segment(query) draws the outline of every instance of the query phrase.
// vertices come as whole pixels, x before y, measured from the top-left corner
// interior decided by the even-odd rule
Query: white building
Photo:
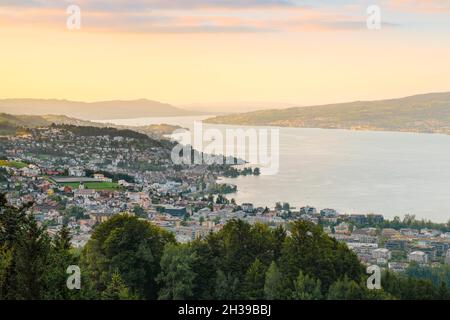
[[[377,260],[379,259],[390,260],[391,258],[391,254],[390,250],[389,250],[385,248],[379,248],[375,250],[373,250],[372,255],[373,258]]]
[[[333,209],[325,208],[327,209],[323,209],[320,211],[320,215],[324,217],[335,217],[339,215],[339,213],[334,209]]]
[[[379,248],[373,251],[372,252],[372,258],[375,260],[377,265],[384,265],[388,264],[388,263],[391,258],[391,253],[388,249],[384,248]]]
[[[20,170],[24,176],[33,177],[38,176],[41,172],[41,171],[38,167],[33,165],[29,165],[28,167],[25,167],[21,169]]]
[[[428,262],[428,258],[427,254],[421,251],[413,251],[415,252],[411,252],[408,256],[408,261],[413,262],[422,263],[426,263]]]

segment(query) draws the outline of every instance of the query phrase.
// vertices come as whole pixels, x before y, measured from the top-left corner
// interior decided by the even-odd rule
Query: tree
[[[365,276],[364,270],[357,257],[346,245],[338,242],[324,233],[321,226],[305,221],[297,221],[292,224],[291,232],[291,236],[286,238],[283,244],[282,255],[280,259],[280,266],[286,278],[293,284],[301,271],[320,281],[324,292],[328,290],[329,286],[338,279],[346,276],[353,280],[359,282],[361,278]]]
[[[216,204],[227,204],[228,202],[228,200],[221,194],[219,194],[216,199]]]
[[[190,247],[197,257],[192,264],[192,268],[199,276],[196,277],[195,285],[193,289],[193,295],[195,299],[208,300],[214,299],[216,288],[217,264],[218,266],[217,260],[216,247],[214,243],[215,239],[208,242],[199,238],[190,243]]]
[[[266,299],[271,300],[283,300],[288,299],[289,295],[289,291],[286,285],[285,277],[284,276],[279,269],[276,263],[273,261],[270,266],[266,273],[265,280],[264,291]]]
[[[128,215],[116,215],[96,228],[89,241],[84,248],[81,257],[82,266],[86,272],[93,290],[100,292],[106,289],[112,274],[112,270],[118,270],[125,283],[134,293],[147,299],[157,299],[159,288],[155,279],[160,271],[160,262],[165,244],[175,242],[174,236],[150,223]]]
[[[230,220],[219,232],[209,235],[206,240],[209,251],[213,258],[214,266],[215,270],[222,270],[227,276],[232,275],[238,279],[239,292],[242,292],[245,273],[257,257],[263,265],[268,266],[273,259],[276,245],[273,231],[267,225],[257,224],[253,225],[241,220]]]
[[[4,245],[0,245],[0,300],[6,299],[8,291],[7,290],[7,284],[8,278],[11,268],[13,257],[13,253],[12,249],[8,248],[6,244],[2,244]]]
[[[26,211],[32,204],[17,208],[10,206],[6,203],[4,196],[0,196],[0,238],[2,239],[0,249],[0,299],[65,299],[69,298],[68,292],[65,281],[67,276],[65,272],[68,265],[72,264],[73,260],[69,258],[70,239],[67,228],[63,228],[52,242],[45,229],[39,226],[32,215],[27,215]],[[64,251],[66,256],[62,255]]]
[[[265,272],[265,267],[257,257],[246,273],[244,283],[244,298],[251,300],[260,300],[264,299]]]
[[[137,298],[130,294],[129,290],[125,284],[119,272],[117,270],[112,274],[111,280],[106,288],[101,294],[102,300],[134,300]]]
[[[320,300],[322,297],[320,280],[316,280],[308,275],[305,275],[301,270],[294,284],[293,298],[300,300]]]
[[[48,271],[45,274],[46,281],[49,285],[45,291],[45,299],[76,299],[80,298],[80,291],[76,290],[69,290],[66,283],[68,275],[66,271],[69,266],[78,264],[77,260],[71,251],[71,238],[69,230],[66,226],[63,226],[53,239],[52,244],[52,249],[49,255]]]
[[[26,210],[33,204],[29,203],[19,208],[14,207],[9,205],[6,198],[5,194],[0,193],[0,243],[10,246],[15,242],[20,230],[23,225],[27,222]]]
[[[60,230],[58,234],[55,236],[54,241],[55,247],[57,250],[61,250],[65,251],[70,250],[71,246],[71,239],[70,232],[66,225],[63,225]]]
[[[214,298],[218,300],[234,300],[240,298],[240,292],[238,288],[239,283],[239,279],[231,274],[225,274],[220,268],[217,272],[216,283]]]
[[[159,299],[164,300],[184,300],[193,298],[195,282],[196,282],[197,274],[193,269],[193,265],[198,256],[188,246],[169,243],[165,247],[163,255],[161,259],[161,272],[158,276],[157,281],[161,288],[159,292]]]
[[[39,228],[35,220],[30,216],[28,223],[24,225],[20,232],[16,243],[14,247],[14,258],[13,275],[15,279],[12,299],[19,299],[30,300],[43,299],[46,288],[45,275],[48,270],[49,259],[51,248],[51,243],[49,238],[44,229]]]
[[[271,232],[273,232],[274,242],[274,246],[273,257],[275,261],[279,260],[282,254],[283,246],[286,239],[286,231],[281,225],[274,230]]]
[[[364,290],[354,281],[345,276],[343,279],[338,280],[330,286],[328,294],[328,300],[359,300],[364,299],[365,295],[364,294]]]
[[[135,205],[133,208],[133,213],[134,213],[136,217],[143,218],[147,218],[147,216],[144,209],[139,205]]]
[[[387,271],[383,273],[382,282],[384,291],[394,297],[398,299],[405,300],[429,300],[440,299],[439,289],[440,290],[444,289],[442,288],[440,289],[434,285],[431,280],[425,279],[420,279],[409,276],[406,274],[400,275]]]
[[[449,300],[450,298],[450,294],[447,287],[446,283],[443,281],[442,280],[438,289],[438,296],[440,300]]]

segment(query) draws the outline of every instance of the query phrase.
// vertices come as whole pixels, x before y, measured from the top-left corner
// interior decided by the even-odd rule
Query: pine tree
[[[6,299],[8,290],[7,285],[8,277],[11,271],[11,267],[13,258],[13,253],[12,249],[8,248],[6,244],[2,244],[4,245],[0,245],[0,300],[2,300]]]
[[[246,273],[244,283],[244,298],[252,300],[260,300],[264,299],[265,270],[264,266],[258,258],[256,258],[252,265],[249,268]]]
[[[177,244],[169,244],[165,247],[161,262],[161,272],[157,278],[157,282],[161,287],[159,294],[159,299],[166,300],[170,299],[177,300],[189,299],[193,297],[195,282],[197,275],[192,267],[197,258],[194,252],[191,251],[189,247],[176,245]]]
[[[443,281],[441,281],[438,290],[438,299],[443,300],[449,300],[450,298],[450,296],[449,291],[445,282]]]
[[[214,298],[218,300],[231,300],[238,299],[241,297],[238,291],[239,279],[230,274],[225,274],[220,268],[217,272],[216,283]]]
[[[71,246],[71,239],[70,232],[66,225],[63,225],[60,231],[59,232],[55,237],[54,241],[55,247],[57,250],[61,250],[65,251],[70,250]]]
[[[19,208],[14,207],[9,205],[6,198],[5,194],[0,194],[0,243],[5,244],[5,243],[10,246],[15,242],[19,232],[21,228],[26,222],[27,218],[26,214],[26,210],[32,205],[28,204]]]
[[[27,215],[26,212],[31,205],[30,203],[18,208],[8,205],[5,195],[0,194],[0,242],[2,245],[0,249],[0,298],[5,299],[41,299],[46,288],[45,275],[47,271],[48,256],[51,250],[50,240],[43,228],[39,227],[33,217]]]
[[[125,284],[119,272],[116,270],[113,274],[110,282],[107,287],[102,293],[102,300],[134,300],[137,298],[130,294],[129,290]]]
[[[355,281],[351,280],[346,276],[341,280],[337,281],[330,286],[328,294],[328,300],[360,300],[365,298],[365,290],[360,287]]]
[[[48,272],[46,272],[48,287],[45,292],[45,299],[76,299],[80,297],[80,292],[77,290],[70,290],[67,286],[67,279],[69,275],[66,271],[69,266],[78,264],[74,256],[71,251],[71,238],[69,229],[64,225],[54,238],[52,242],[53,246],[49,258]]]
[[[28,300],[43,299],[46,286],[45,275],[48,270],[49,257],[51,249],[50,240],[44,229],[39,227],[33,218],[29,218],[29,220],[20,233],[18,237],[14,252],[14,268],[13,273],[15,278],[14,289],[14,295],[13,299],[23,299]]]
[[[286,284],[286,281],[283,275],[280,271],[276,263],[273,261],[268,269],[266,273],[264,290],[266,299],[271,300],[284,300],[288,299],[290,295],[289,290]]]
[[[322,298],[320,280],[316,280],[300,271],[298,276],[294,283],[294,287],[293,298],[300,300],[318,300]]]

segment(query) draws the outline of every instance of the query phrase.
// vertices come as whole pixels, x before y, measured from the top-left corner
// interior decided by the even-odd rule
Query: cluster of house
[[[9,202],[13,205],[20,206],[25,203],[34,202],[30,211],[40,223],[45,224],[49,233],[54,235],[64,223],[70,228],[72,236],[72,244],[76,247],[82,247],[89,239],[93,229],[97,224],[106,221],[115,215],[124,213],[138,216],[174,233],[179,242],[187,242],[220,230],[226,222],[232,219],[242,219],[254,223],[265,223],[273,226],[282,225],[287,222],[279,217],[279,211],[271,210],[265,212],[265,208],[254,208],[252,204],[247,203],[240,206],[228,202],[218,204],[213,200],[198,196],[204,188],[206,192],[216,183],[214,177],[210,175],[203,176],[200,183],[196,180],[195,186],[191,186],[185,181],[177,181],[155,182],[151,184],[129,183],[120,180],[116,183],[121,188],[100,190],[86,188],[86,184],[93,183],[112,182],[112,179],[106,177],[102,174],[95,174],[91,177],[86,177],[83,169],[79,167],[67,169],[71,176],[50,176],[60,170],[49,170],[33,164],[21,168],[3,167],[9,172],[6,184],[0,186],[0,191],[7,193]]]
[[[136,139],[127,137],[120,137],[77,135],[63,128],[44,127],[31,130],[29,134],[18,136],[10,136],[3,140],[0,149],[0,154],[12,158],[17,158],[37,166],[53,175],[64,174],[79,178],[86,174],[86,170],[95,171],[104,171],[122,174],[133,175],[136,181],[143,183],[151,181],[165,182],[168,175],[178,176],[182,174],[175,170],[170,158],[170,150],[161,146],[152,146],[144,145]]]
[[[423,229],[420,230],[405,228],[398,230],[387,228],[382,229],[370,228],[352,229],[350,224],[346,222],[342,222],[335,226],[333,234],[328,227],[328,231],[332,237],[347,244],[357,255],[362,262],[368,265],[376,264],[383,267],[387,267],[396,271],[402,271],[411,263],[415,263],[425,265],[438,265],[443,263],[450,264],[450,233],[445,233],[437,230]]]

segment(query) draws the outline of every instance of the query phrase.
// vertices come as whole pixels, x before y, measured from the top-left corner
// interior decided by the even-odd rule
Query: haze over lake
[[[392,219],[395,215],[415,214],[416,217],[430,219],[437,222],[445,222],[450,219],[450,135],[405,133],[293,128],[280,128],[280,166],[278,175],[268,176],[249,176],[232,179],[221,179],[221,181],[236,184],[238,188],[238,193],[228,195],[229,198],[234,197],[238,203],[250,202],[256,205],[273,207],[277,201],[288,202],[295,207],[309,205],[319,208],[335,208],[341,213],[378,213]],[[206,117],[185,117],[147,118],[104,121],[122,125],[140,125],[160,123],[177,124],[183,127],[192,128],[194,120],[202,120]],[[238,128],[234,126],[213,125],[203,125],[207,128]]]

